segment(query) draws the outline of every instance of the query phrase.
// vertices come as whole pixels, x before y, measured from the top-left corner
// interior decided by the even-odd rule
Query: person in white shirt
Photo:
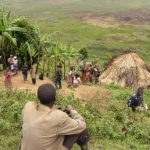
[[[82,81],[81,82],[81,78],[79,74],[75,74],[75,75],[73,82],[73,86],[75,87],[79,87],[77,86],[81,85]]]
[[[68,75],[68,79],[67,84],[68,82],[68,87],[72,86],[73,84],[74,79],[75,75],[75,68],[74,67],[70,67],[70,70]]]
[[[17,56],[14,56],[13,61],[13,65],[14,71],[17,75],[18,71],[18,61]]]

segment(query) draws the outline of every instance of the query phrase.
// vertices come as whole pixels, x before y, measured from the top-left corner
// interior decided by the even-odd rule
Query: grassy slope
[[[66,43],[71,43],[75,47],[79,48],[83,46],[87,46],[91,55],[96,55],[100,57],[102,63],[106,62],[112,55],[120,53],[123,49],[127,49],[129,48],[134,49],[144,56],[149,63],[150,61],[149,55],[150,43],[150,26],[133,27],[111,28],[106,29],[84,23],[83,21],[71,17],[78,12],[82,12],[89,11],[101,13],[114,12],[119,12],[137,9],[149,8],[150,4],[150,0],[131,0],[133,1],[127,0],[93,0],[92,2],[89,0],[56,0],[55,2],[51,0],[38,1],[34,0],[26,0],[22,1],[16,0],[16,4],[13,0],[13,4],[10,0],[8,0],[8,7],[12,9],[13,13],[19,14],[23,14],[29,16],[38,21],[38,23],[43,33],[47,33],[55,31],[60,31],[61,35],[56,40]],[[122,36],[120,39],[116,38],[112,38],[112,35],[118,37]]]
[[[149,120],[150,112],[144,113],[138,112],[134,114],[126,105],[126,101],[129,97],[130,94],[134,91],[129,89],[123,88],[119,88],[113,85],[112,85],[102,88],[104,88],[110,91],[110,95],[108,99],[108,105],[103,106],[104,99],[101,98],[105,96],[101,93],[86,104],[73,98],[72,96],[68,98],[59,98],[58,101],[59,105],[64,106],[70,104],[74,106],[84,117],[86,121],[91,134],[91,138],[89,146],[91,148],[95,148],[103,150],[149,150],[150,145],[149,141],[150,137],[150,128],[149,130],[150,118]],[[0,150],[15,150],[20,140],[21,130],[21,111],[24,104],[28,101],[37,100],[34,94],[18,91],[7,91],[0,89],[0,108],[1,113],[0,124]],[[144,94],[144,99],[146,103],[150,106],[149,96],[150,91],[146,90]],[[126,126],[129,131],[126,138],[123,131],[122,133],[122,127]],[[75,146],[73,150],[79,150],[78,146]],[[126,125],[131,124],[128,126]]]
[[[14,14],[23,14],[31,17],[35,20],[37,20],[40,26],[43,33],[47,33],[55,31],[61,31],[61,36],[57,39],[65,43],[70,43],[77,47],[85,46],[89,47],[89,52],[93,55],[98,53],[102,63],[110,58],[112,54],[116,53],[120,53],[120,49],[129,47],[133,48],[142,47],[137,51],[146,58],[146,60],[150,62],[150,50],[150,29],[146,27],[136,27],[113,29],[111,28],[107,29],[103,29],[99,27],[89,25],[81,21],[71,17],[71,16],[77,12],[84,11],[107,12],[113,12],[126,11],[134,9],[142,8],[150,6],[149,0],[131,0],[133,1],[125,0],[92,0],[92,4],[90,0],[55,0],[56,4],[51,0],[51,2],[47,2],[48,0],[37,1],[37,0],[32,1],[26,0],[22,1],[18,0],[13,1],[7,0],[8,1],[6,6],[12,10]],[[126,101],[128,97],[131,92],[130,89],[120,89],[114,86],[106,87],[109,88],[111,93],[110,98],[109,108],[105,110],[101,107],[101,103],[97,106],[90,107],[86,106],[86,108],[82,107],[77,107],[82,114],[84,114],[92,133],[92,139],[90,145],[92,147],[96,147],[100,149],[113,150],[124,150],[129,149],[144,150],[148,150],[150,146],[148,140],[150,131],[146,128],[150,125],[149,112],[145,114],[137,113],[136,116],[137,120],[134,125],[138,125],[140,130],[133,134],[132,129],[132,125],[129,134],[126,139],[121,131],[122,127],[128,123],[133,121],[133,115],[128,109],[120,108],[123,104],[123,107],[126,106]],[[0,132],[1,136],[0,143],[0,150],[15,150],[19,140],[18,134],[20,133],[20,121],[14,124],[14,117],[16,113],[20,114],[21,112],[20,106],[21,108],[26,100],[32,100],[33,96],[27,95],[23,96],[23,93],[15,94],[11,97],[7,98],[6,93],[1,91],[0,93],[1,103],[6,107],[8,103],[11,112],[4,111],[4,115],[5,123],[0,117]],[[147,91],[145,97],[146,102],[150,105],[149,100],[149,91]],[[119,36],[123,37],[119,40],[112,38],[111,35]],[[96,112],[95,110],[101,108],[98,118],[95,116]],[[99,136],[103,135],[104,137],[99,138],[94,136],[99,130]],[[115,110],[111,111],[111,105],[116,105]],[[115,115],[117,115],[122,114],[118,116],[120,121],[116,120]],[[74,102],[69,99],[69,103],[75,105]],[[15,103],[17,98],[21,104]],[[144,118],[141,123],[140,121],[143,117],[144,115]],[[13,122],[10,127],[10,120]],[[8,101],[11,101],[10,105]],[[108,131],[105,133],[102,131]],[[74,150],[78,150],[75,147]],[[89,112],[92,114],[90,116]],[[120,116],[125,116],[123,118]],[[94,104],[95,102],[91,103]]]

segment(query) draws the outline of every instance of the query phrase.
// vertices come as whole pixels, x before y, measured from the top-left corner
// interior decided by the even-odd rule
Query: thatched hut
[[[132,87],[136,88],[142,86],[146,86],[150,85],[150,69],[149,65],[145,63],[143,59],[137,54],[134,52],[129,52],[119,56],[108,63],[104,71],[101,75],[100,78],[100,82],[106,84],[114,83],[121,86],[122,87]]]

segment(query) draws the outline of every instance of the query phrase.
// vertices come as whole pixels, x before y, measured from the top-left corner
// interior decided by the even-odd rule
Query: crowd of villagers
[[[12,77],[18,74],[18,60],[17,56],[10,55],[10,56],[7,60],[7,65],[8,63],[7,67],[4,72],[4,84],[6,88],[12,88]],[[30,71],[27,66],[28,65],[23,64],[21,69],[22,71],[23,78],[24,82],[27,81],[28,76],[28,72],[30,72],[30,74],[32,81],[33,84],[36,84],[36,69],[32,67],[31,66]],[[0,57],[1,62],[3,60],[1,56]],[[1,69],[2,71],[2,68]]]
[[[74,66],[70,67],[67,77],[67,83],[68,87],[77,87],[82,84],[91,83],[97,84],[99,80],[100,73],[100,69],[98,65],[99,64],[94,64],[83,62],[83,66],[82,64],[76,71],[76,68]],[[12,77],[18,74],[18,60],[17,56],[10,55],[8,59],[7,60],[7,64],[8,64],[6,69],[4,72],[4,79],[5,77],[4,83],[6,88],[11,88],[12,86]],[[22,73],[24,82],[28,80],[28,73],[30,73],[31,78],[32,82],[34,85],[36,84],[37,76],[36,68],[34,67],[29,68],[26,64],[23,64],[21,68]],[[61,89],[62,87],[62,78],[63,74],[62,71],[62,67],[61,63],[59,63],[56,68],[55,78],[54,81],[56,89]],[[44,79],[44,73],[42,73],[39,75],[39,79],[42,80]],[[1,56],[0,59],[2,60]]]
[[[70,68],[67,79],[67,83],[68,87],[77,87],[82,84],[90,83],[97,84],[99,81],[100,72],[100,68],[99,68],[98,64],[93,65],[90,63],[88,63],[84,62],[82,66],[81,66],[76,70],[75,66],[70,67]],[[63,65],[59,64],[58,63],[57,68],[55,80],[55,85],[58,90],[58,88],[61,89],[62,87],[61,81],[62,77],[62,66]]]

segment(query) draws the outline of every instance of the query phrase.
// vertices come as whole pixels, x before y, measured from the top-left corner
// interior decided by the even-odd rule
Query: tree
[[[11,52],[9,51],[17,47],[17,38],[15,37],[15,33],[24,32],[25,34],[26,30],[25,28],[22,28],[16,25],[16,19],[16,18],[11,18],[10,13],[11,12],[6,12],[3,8],[0,12],[0,19],[1,17],[0,24],[0,44],[1,52],[4,58],[4,63],[6,66],[7,60],[6,62],[7,57]],[[19,20],[23,19],[21,18],[17,18]]]
[[[56,49],[57,42],[56,44],[53,40],[53,38],[59,35],[59,32],[57,31],[54,32],[48,35],[41,36],[40,40],[41,39],[38,45],[40,52],[40,56],[42,56],[43,60],[43,66],[42,70],[43,74],[45,71],[45,67],[46,61],[48,62],[47,69],[48,67],[48,72],[50,72],[50,68],[49,64],[50,62],[49,58],[55,57],[53,56],[57,54],[55,52],[54,54],[54,49]]]
[[[79,56],[79,53],[77,52],[76,51],[74,48],[69,45],[68,46],[62,45],[61,44],[61,49],[62,47],[63,51],[62,55],[61,55],[64,66],[64,79],[66,79],[66,61],[68,61],[69,67],[70,69],[70,61],[71,59],[76,57]]]

